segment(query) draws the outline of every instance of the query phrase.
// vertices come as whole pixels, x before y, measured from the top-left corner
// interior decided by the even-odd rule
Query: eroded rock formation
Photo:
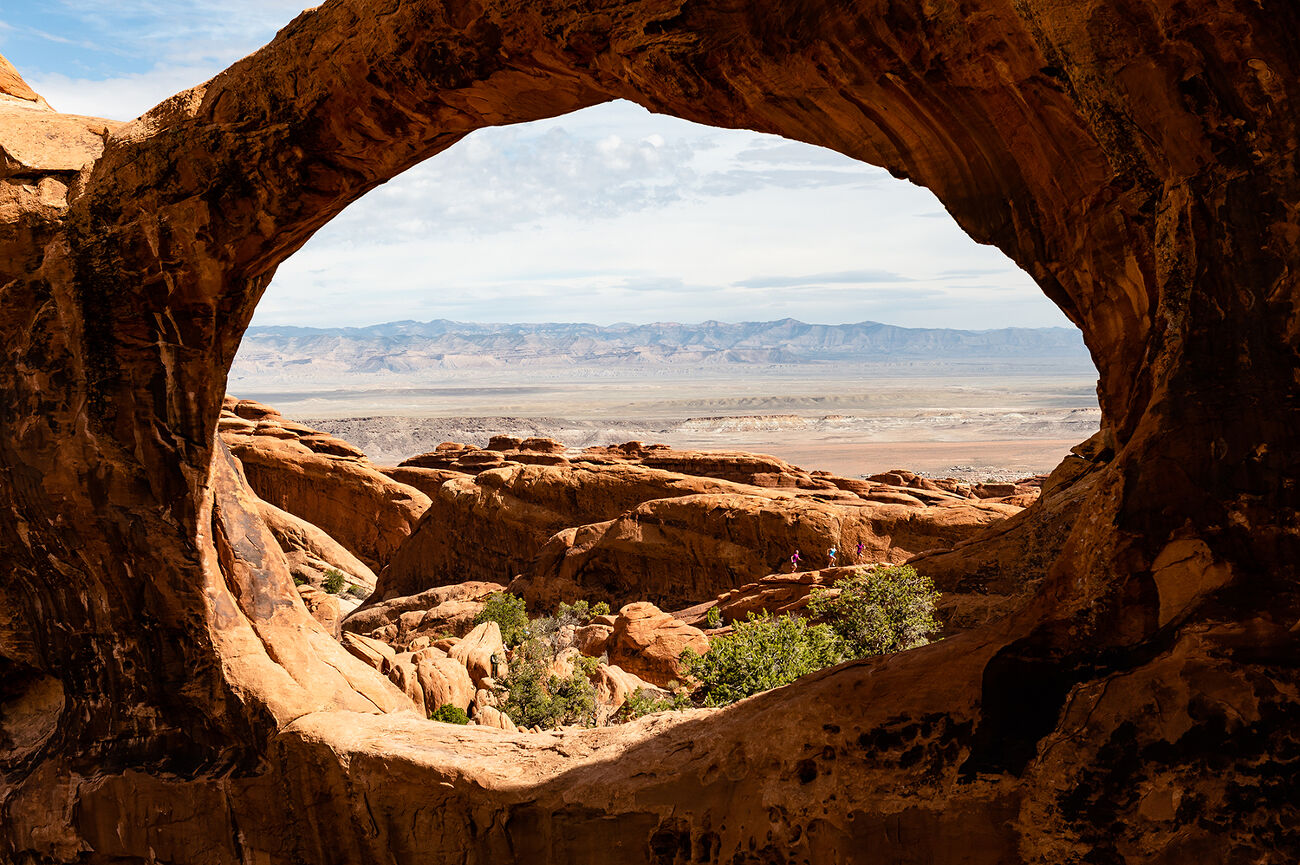
[[[761,496],[753,492],[686,496],[648,501],[611,520],[568,529],[553,535],[532,564],[512,585],[512,590],[544,607],[584,598],[608,599],[618,604],[644,599],[672,606],[684,606],[784,569],[793,551],[800,550],[804,566],[828,564],[827,549],[838,546],[842,562],[856,555],[857,544],[863,544],[863,561],[902,563],[917,553],[938,548],[947,549],[989,525],[999,523],[1020,510],[1012,506],[984,503],[930,507]]]
[[[267,47],[126,126],[54,114],[7,67],[0,71],[0,326],[5,335],[0,433],[1,578],[0,856],[16,861],[835,862],[1287,861],[1296,859],[1297,593],[1300,421],[1298,363],[1300,7],[1273,2],[1131,0],[922,2],[469,2],[334,0],[293,20]],[[830,147],[930,187],[967,233],[1008,253],[1082,330],[1100,373],[1099,396],[1113,457],[1083,467],[1077,516],[1035,591],[1017,613],[919,651],[844,666],[718,712],[700,711],[606,730],[540,735],[430,725],[389,681],[347,653],[312,621],[216,434],[227,366],[274,267],[350,201],[478,128],[559,114],[616,97],[705,123],[759,129]]]
[[[808,562],[821,562],[830,546],[840,547],[846,560],[863,543],[863,561],[902,561],[919,552],[946,548],[1021,510],[1000,500],[980,500],[934,485],[928,490],[812,474],[777,459],[760,455],[647,449],[674,471],[646,467],[641,447],[591,448],[566,455],[562,444],[550,441],[546,453],[559,461],[545,464],[522,462],[535,452],[501,436],[485,450],[451,446],[413,458],[387,474],[428,493],[432,503],[383,572],[373,601],[414,595],[430,587],[470,580],[502,580],[537,609],[582,599],[607,600],[617,605],[644,600],[681,607],[779,570],[797,548]],[[719,474],[745,478],[746,482],[716,479]],[[490,467],[479,455],[485,453],[495,458]]]
[[[395,481],[370,464],[361,451],[345,441],[284,418],[275,409],[252,401],[227,398],[219,424],[221,438],[241,464],[252,488],[262,500],[320,528],[371,569],[382,570],[403,543],[430,504],[429,498],[417,489]],[[373,579],[363,581],[374,586]]]

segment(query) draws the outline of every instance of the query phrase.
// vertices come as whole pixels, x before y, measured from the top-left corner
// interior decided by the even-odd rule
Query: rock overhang
[[[15,234],[19,278],[6,284],[3,321],[10,343],[0,493],[17,519],[0,534],[14,567],[4,578],[40,669],[59,678],[78,713],[63,713],[58,741],[131,768],[108,784],[138,805],[141,831],[115,838],[89,814],[36,803],[97,799],[84,762],[50,749],[42,767],[0,787],[9,850],[69,859],[80,846],[137,858],[156,848],[185,851],[184,832],[239,842],[274,860],[507,856],[541,842],[533,860],[596,860],[591,838],[621,818],[629,861],[670,861],[681,848],[740,855],[777,837],[779,850],[844,859],[889,850],[892,827],[908,826],[937,862],[973,855],[1050,861],[1088,849],[1115,859],[1296,850],[1296,839],[1252,828],[1285,814],[1260,766],[1281,756],[1295,702],[1263,681],[1287,679],[1285,631],[1295,619],[1296,410],[1296,175],[1285,167],[1296,137],[1295,11],[1220,3],[1137,9],[1111,2],[899,6],[870,0],[832,9],[804,3],[521,5],[505,1],[454,9],[413,1],[382,17],[333,2],[300,17],[268,47],[235,65],[179,110],[154,114],[149,134],[110,138],[70,205],[68,234]],[[1006,251],[1083,330],[1098,366],[1111,458],[1084,467],[1086,500],[1034,602],[1018,615],[918,652],[844,668],[698,721],[688,769],[671,734],[636,743],[643,781],[593,774],[564,794],[542,783],[528,808],[470,780],[454,790],[456,830],[472,840],[451,851],[410,830],[422,817],[397,784],[379,782],[380,743],[370,773],[327,743],[343,729],[323,722],[313,755],[269,748],[309,698],[294,689],[328,682],[346,705],[388,694],[360,672],[342,682],[284,646],[306,623],[273,629],[233,586],[251,563],[284,584],[288,571],[275,562],[242,563],[208,533],[213,486],[227,485],[225,508],[238,511],[239,479],[210,475],[225,366],[274,265],[355,196],[479,126],[552,115],[616,96],[713,125],[745,125],[832,147],[930,186],[969,233]],[[1166,820],[1087,767],[1112,765],[1136,754],[1143,785],[1204,790],[1194,810]],[[246,754],[225,806],[162,826],[148,810],[165,799],[202,798],[234,754]],[[339,820],[312,838],[276,820],[269,789],[321,805]],[[1054,690],[1030,728],[1017,723],[1006,671]],[[38,128],[71,136],[50,171],[77,172],[92,130],[76,119]],[[163,746],[180,747],[197,768],[162,789],[144,778]],[[1245,731],[1229,752],[1210,756],[1170,731]],[[1261,791],[1253,805],[1219,795],[1205,769],[1213,761],[1238,786]],[[31,130],[10,133],[18,165],[33,163]],[[1017,771],[988,750],[1000,736],[1014,745]],[[437,756],[421,756],[401,782],[416,785]],[[8,101],[35,102],[0,68]],[[1260,709],[1229,724],[1228,709],[1245,701]],[[966,765],[992,767],[986,776],[958,777]],[[478,825],[464,814],[503,815]],[[1236,668],[1218,653],[1236,645]]]

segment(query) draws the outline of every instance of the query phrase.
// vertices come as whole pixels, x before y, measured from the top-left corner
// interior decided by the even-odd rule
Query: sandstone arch
[[[0,671],[32,684],[56,680],[65,701],[48,736],[53,686],[0,688],[6,713],[42,718],[40,735],[0,738],[0,856],[12,861],[883,861],[1166,861],[1292,858],[1300,847],[1289,783],[1296,777],[1297,448],[1300,444],[1297,165],[1300,11],[1288,3],[1161,0],[923,0],[518,3],[513,0],[333,0],[290,23],[269,46],[127,126],[51,114],[6,66],[0,66],[0,323],[7,353],[0,375],[1,544]],[[742,125],[832,147],[930,186],[971,236],[1000,246],[1081,327],[1098,367],[1107,445],[1089,466],[1089,497],[1039,595],[1020,614],[921,651],[838,669],[723,712],[558,737],[445,731],[398,712],[402,697],[339,651],[295,603],[284,564],[244,505],[242,479],[213,437],[227,366],[273,267],[355,197],[480,126],[549,116],[617,97],[712,125]]]

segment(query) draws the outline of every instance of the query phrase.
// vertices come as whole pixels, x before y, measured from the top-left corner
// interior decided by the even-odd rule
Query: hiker
[[[830,547],[827,552],[827,556],[829,561],[829,567],[836,567],[836,559],[837,551],[835,547]]]
[[[860,540],[857,544],[856,550],[855,563],[860,565],[863,554],[864,548],[863,544]]]
[[[796,549],[790,558],[792,569],[792,573],[797,572],[800,559],[800,553],[798,549]]]

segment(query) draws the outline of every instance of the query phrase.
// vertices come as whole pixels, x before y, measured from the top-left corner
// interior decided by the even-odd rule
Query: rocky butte
[[[1300,170],[1300,6],[1239,0],[1081,0],[622,2],[333,0],[294,19],[263,49],[127,125],[54,113],[8,64],[0,64],[0,509],[0,545],[0,858],[12,862],[421,862],[832,863],[1289,862],[1300,858],[1300,651],[1300,459]],[[218,432],[227,371],[254,307],[279,263],[352,200],[480,127],[550,117],[616,97],[706,124],[752,128],[836,149],[929,187],[972,238],[1000,247],[1078,324],[1098,369],[1102,432],[1056,470],[1028,509],[917,560],[965,596],[1004,595],[960,633],[918,650],[846,664],[723,709],[668,713],[618,727],[539,733],[429,723],[413,709],[414,695],[344,646],[310,613],[290,574],[333,556],[306,516],[276,517],[249,487],[258,477]],[[358,580],[400,555],[426,492],[412,489],[349,550]],[[361,463],[335,471],[314,457],[347,448],[324,437],[297,443],[305,466],[349,487],[379,515],[389,476]],[[532,466],[454,477],[448,513]],[[431,648],[419,692],[464,693],[465,684]],[[619,546],[606,528],[573,540],[586,556],[617,563]],[[462,651],[468,672],[490,632]],[[625,631],[660,621],[643,607]],[[628,461],[619,472],[666,471]]]

